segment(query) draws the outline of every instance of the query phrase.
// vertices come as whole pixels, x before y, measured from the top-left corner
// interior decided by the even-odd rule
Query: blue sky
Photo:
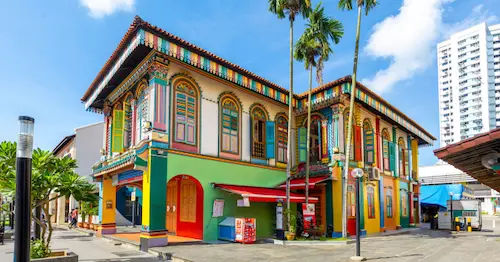
[[[72,133],[74,128],[102,120],[102,115],[85,111],[80,99],[82,95],[118,44],[136,14],[151,23],[158,26],[247,69],[283,86],[288,87],[288,22],[277,18],[267,11],[267,1],[245,0],[178,1],[168,0],[63,0],[42,1],[31,0],[27,1],[6,1],[0,10],[0,34],[3,38],[0,42],[0,140],[16,140],[18,115],[31,115],[36,119],[35,146],[51,150],[63,137]],[[363,17],[359,74],[359,79],[368,84],[391,103],[438,137],[438,108],[435,45],[448,34],[471,25],[484,21],[491,23],[499,22],[500,12],[497,0],[403,0],[382,0],[377,8],[367,17]],[[326,13],[342,22],[345,28],[345,35],[339,44],[333,48],[335,53],[325,65],[324,82],[331,81],[351,73],[356,19],[354,12],[339,11],[336,7],[337,1],[324,1]],[[301,63],[295,63],[295,92],[304,92],[307,86],[307,75]],[[431,150],[437,147],[438,141],[434,147],[421,148],[420,161],[424,166],[436,162]],[[299,37],[304,27],[304,21],[298,18],[295,28],[295,38]]]

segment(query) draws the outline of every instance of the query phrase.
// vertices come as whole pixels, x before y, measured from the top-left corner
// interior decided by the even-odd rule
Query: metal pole
[[[35,222],[35,239],[40,239],[41,237],[41,228],[39,224]],[[41,206],[37,206],[35,209],[35,217],[41,221]]]
[[[360,257],[360,178],[356,178],[356,256],[359,257]]]
[[[136,199],[135,192],[136,190],[134,186],[133,199],[134,198],[132,202],[132,223],[133,225],[131,226],[135,227],[135,223],[136,209]]]
[[[454,223],[453,208],[453,198],[452,200],[453,195],[451,193],[450,195],[450,205],[451,213],[450,211],[451,225],[451,230],[455,229],[454,228]]]
[[[33,131],[34,119],[27,116],[19,116],[20,130],[17,148],[16,171],[16,191],[15,214],[16,225],[15,232],[14,255],[14,262],[26,262],[30,261],[30,239],[31,203],[31,181],[32,159],[33,137]]]

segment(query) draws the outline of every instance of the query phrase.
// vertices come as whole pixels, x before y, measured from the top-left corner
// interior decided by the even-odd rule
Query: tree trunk
[[[306,161],[306,165],[305,172],[306,170],[305,179],[305,198],[306,206],[309,202],[309,186],[310,164],[310,136],[311,120],[312,100],[311,102],[312,94],[312,67],[310,64],[309,69],[309,82],[308,103],[307,125],[307,132]]]
[[[290,61],[289,65],[290,69],[290,78],[289,97],[288,101],[289,105],[288,119],[287,142],[287,159],[286,180],[286,207],[289,211],[290,207],[290,179],[291,175],[292,155],[292,148],[291,143],[293,138],[291,132],[292,134],[293,105],[292,100],[293,102],[293,24],[294,20],[291,16],[289,20],[290,22],[290,26],[289,30],[290,32],[289,36],[290,48]],[[287,218],[286,229],[289,230],[290,228],[290,212],[287,212]]]
[[[46,247],[50,247],[50,243],[53,230],[51,223],[51,216],[49,213],[49,205],[48,203],[44,205],[44,209],[45,215],[47,221],[47,225],[46,226],[48,229],[48,235],[45,242]]]
[[[356,85],[356,79],[358,59],[359,46],[360,32],[361,18],[361,14],[362,6],[358,5],[357,27],[356,32],[355,48],[353,70],[350,94],[349,112],[347,133],[346,142],[345,159],[343,180],[343,187],[342,206],[343,210],[342,223],[342,235],[344,238],[347,237],[347,184],[350,156],[352,133],[353,116],[354,110],[354,105]],[[360,214],[356,214],[357,217]]]

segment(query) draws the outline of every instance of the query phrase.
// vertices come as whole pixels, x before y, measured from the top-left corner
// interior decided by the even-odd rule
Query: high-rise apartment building
[[[500,126],[500,24],[489,26],[485,23],[477,25],[451,35],[449,39],[439,43],[437,47],[440,129],[440,146],[448,145]]]

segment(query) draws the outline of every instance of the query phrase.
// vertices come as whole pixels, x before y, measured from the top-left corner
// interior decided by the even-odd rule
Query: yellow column
[[[413,139],[411,140],[412,158],[412,169],[414,173],[415,171],[415,177],[413,177],[413,179],[418,181],[418,143],[417,139]]]
[[[342,205],[342,185],[341,168],[339,167],[334,167],[333,170],[334,175],[339,179],[337,180],[332,181],[332,191],[333,189],[332,196],[333,206],[334,232],[342,233],[342,212],[343,214]]]
[[[116,205],[116,187],[112,185],[112,178],[104,178],[102,182],[102,217],[101,224],[98,228],[97,235],[107,234],[111,234],[116,233],[115,213]]]

